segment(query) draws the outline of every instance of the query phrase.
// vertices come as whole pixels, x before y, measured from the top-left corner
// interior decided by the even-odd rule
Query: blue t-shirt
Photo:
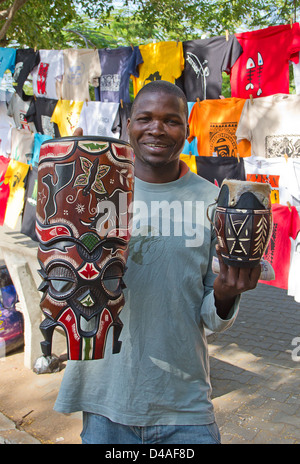
[[[198,156],[197,144],[197,140],[196,136],[190,144],[186,139],[186,141],[184,147],[182,151],[183,154]],[[188,102],[188,115],[190,115],[192,108],[195,103],[196,102]]]
[[[11,71],[13,73],[15,68],[16,54],[16,49],[10,48],[4,48],[0,47],[0,80],[2,79],[4,74],[7,69]]]
[[[101,76],[99,80],[99,87],[95,87],[95,98],[97,101],[118,102],[121,100],[128,103],[130,102],[129,87],[129,83],[130,75],[138,76],[138,65],[143,62],[143,59],[138,46],[132,47],[121,47],[114,49],[100,49],[98,50],[101,67]]]

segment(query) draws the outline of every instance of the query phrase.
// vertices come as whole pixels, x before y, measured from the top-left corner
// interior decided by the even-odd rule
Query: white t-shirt
[[[251,154],[257,156],[268,158],[284,157],[285,153],[289,157],[300,157],[300,127],[299,123],[300,113],[300,95],[290,94],[276,94],[267,97],[257,98],[245,102],[237,129],[236,134],[238,144],[243,139],[248,139],[251,143]]]
[[[0,101],[0,155],[5,156],[7,157],[11,150],[11,129],[16,126],[12,117],[8,116],[6,103],[4,101]]]
[[[117,113],[119,107],[119,103],[109,102],[105,102],[91,101],[87,103],[84,103],[81,112],[79,119],[78,126],[82,128],[84,135],[107,136],[105,137],[119,138],[118,134],[113,132],[112,131],[113,126]]]
[[[271,198],[272,203],[278,203],[284,205],[288,202],[293,206],[293,198],[290,191],[290,171],[289,164],[284,157],[268,159],[261,157],[252,156],[244,159],[245,176],[247,181],[252,181],[256,182],[269,183],[272,189]]]
[[[39,50],[40,56],[40,63],[31,72],[33,80],[33,92],[36,97],[41,97],[57,99],[59,98],[57,91],[57,86],[59,81],[61,80],[64,73],[64,68],[63,51],[57,50],[45,50],[41,49],[43,50]]]
[[[299,232],[295,240],[291,240],[291,261],[288,280],[288,295],[293,296],[296,302],[300,303],[300,288],[299,284],[300,266],[300,234]],[[300,213],[300,208],[297,208],[299,215]]]

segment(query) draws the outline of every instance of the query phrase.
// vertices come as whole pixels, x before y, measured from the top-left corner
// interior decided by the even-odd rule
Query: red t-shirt
[[[3,156],[0,156],[0,226],[2,226],[3,225],[5,216],[7,203],[10,192],[10,188],[8,183],[4,183],[5,176],[10,159]]]
[[[300,40],[300,34],[299,23],[294,23],[292,28],[290,24],[286,25],[271,26],[267,28],[248,32],[235,34],[238,41],[243,48],[243,52],[231,69],[230,77],[232,97],[248,99],[252,94],[253,98],[262,97],[278,93],[289,93],[289,59],[297,64],[299,60]]]
[[[293,206],[290,208],[284,205],[274,203],[272,205],[273,221],[273,232],[268,246],[265,253],[264,257],[272,266],[275,272],[275,280],[271,281],[265,281],[261,280],[260,282],[284,289],[288,289],[288,280],[290,265],[291,242],[290,238],[295,240],[300,229],[300,218],[297,209]]]

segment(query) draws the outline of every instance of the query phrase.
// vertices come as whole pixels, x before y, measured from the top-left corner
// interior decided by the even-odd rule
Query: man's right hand
[[[73,136],[83,136],[83,129],[79,127],[77,128],[76,128],[73,134]]]

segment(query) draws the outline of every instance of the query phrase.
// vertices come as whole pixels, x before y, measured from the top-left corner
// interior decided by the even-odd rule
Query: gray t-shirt
[[[69,413],[80,410],[103,415],[116,422],[136,426],[176,424],[207,424],[214,421],[213,407],[210,398],[209,366],[205,327],[213,331],[222,331],[231,326],[237,314],[239,298],[233,308],[229,319],[223,321],[216,313],[212,288],[215,276],[211,269],[211,258],[215,251],[215,240],[212,236],[211,227],[206,215],[206,207],[215,201],[219,188],[188,170],[184,176],[173,182],[162,184],[146,183],[136,178],[133,229],[125,279],[126,288],[124,292],[126,303],[120,315],[124,326],[120,336],[122,343],[120,354],[112,354],[112,330],[108,337],[104,359],[91,361],[68,361],[61,387],[55,406],[56,411]]]

